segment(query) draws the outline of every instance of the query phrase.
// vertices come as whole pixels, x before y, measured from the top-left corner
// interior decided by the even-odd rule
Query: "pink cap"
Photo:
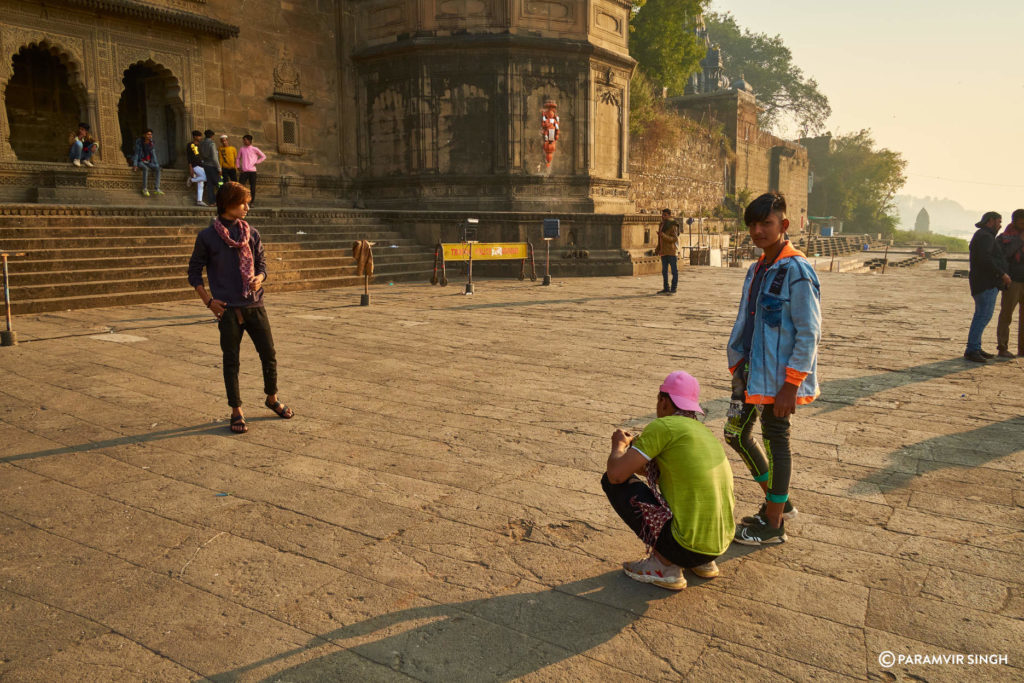
[[[700,387],[698,381],[691,375],[683,371],[674,371],[668,375],[659,390],[668,394],[677,408],[684,411],[692,411],[704,414],[699,404]]]

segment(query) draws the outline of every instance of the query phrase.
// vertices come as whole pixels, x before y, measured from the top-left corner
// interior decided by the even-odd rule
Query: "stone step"
[[[194,289],[186,286],[169,289],[130,292],[114,294],[105,293],[89,294],[29,300],[12,301],[12,315],[21,315],[74,309],[131,305],[190,299],[196,297]],[[267,293],[270,297],[274,291],[290,291],[362,286],[364,278],[357,276],[345,276],[341,277],[311,278],[304,280],[296,280],[267,286]],[[431,268],[421,270],[406,270],[392,274],[375,274],[370,287],[383,284],[387,281],[400,282],[419,281],[428,281],[432,273]],[[0,299],[0,315],[5,315],[5,307]]]
[[[35,249],[25,252],[26,256],[11,259],[10,263],[52,260],[86,259],[113,256],[132,259],[165,255],[187,262],[192,252],[192,242],[173,245],[159,246],[103,247]],[[326,241],[278,242],[265,245],[267,258],[283,257],[288,254],[297,253],[327,252],[329,254],[344,252],[351,254],[351,241]],[[385,248],[388,252],[417,251],[427,252],[423,246],[410,244],[383,248],[374,252],[374,256],[383,255]]]
[[[110,282],[129,279],[164,277],[180,279],[187,276],[187,264],[178,259],[159,264],[142,265],[134,263],[127,263],[122,259],[109,259],[104,267],[94,268],[83,267],[72,269],[58,267],[10,273],[10,283],[14,292],[19,288],[34,285],[105,281]],[[311,258],[297,257],[268,263],[268,271],[272,279],[278,279],[280,272],[300,270],[313,272],[331,270],[341,267],[355,269],[355,263],[348,255]],[[433,264],[423,253],[403,253],[375,259],[375,268],[379,271],[392,271],[411,265]]]
[[[183,223],[179,225],[144,226],[134,225],[102,225],[88,226],[76,225],[54,226],[0,226],[0,240],[13,239],[44,239],[71,238],[84,236],[131,237],[157,235],[167,236],[180,235],[189,235],[193,237],[206,227],[190,223]],[[261,236],[303,233],[307,234],[338,233],[357,235],[371,234],[375,236],[392,235],[400,237],[402,233],[382,224],[363,223],[343,224],[339,223],[311,224],[265,224],[258,229]]]
[[[27,301],[40,299],[72,297],[106,293],[115,294],[144,291],[176,289],[187,282],[187,274],[180,270],[175,274],[144,277],[117,277],[117,272],[102,271],[100,279],[71,278],[63,281],[28,284],[12,279],[10,290],[12,301]],[[356,276],[356,267],[354,263],[336,263],[330,266],[300,267],[285,265],[273,271],[267,286],[284,284],[303,279],[317,279]],[[411,266],[421,270],[433,264],[422,259],[418,261],[375,265],[376,273],[389,275],[401,272]],[[103,277],[106,273],[115,277]]]
[[[52,248],[56,245],[64,249],[155,247],[193,246],[196,238],[194,234],[171,235],[157,234],[130,236],[82,236],[51,238],[36,237],[28,238],[0,238],[0,248],[9,252],[25,252]],[[273,244],[302,244],[315,243],[323,245],[330,244],[335,248],[351,247],[354,240],[370,238],[383,249],[393,244],[416,245],[414,240],[402,237],[397,233],[382,235],[368,234],[364,232],[355,233],[341,232],[319,232],[301,235],[284,233],[267,235],[264,243],[266,248]]]
[[[90,270],[126,267],[126,257],[110,254],[100,249],[96,256],[83,256],[74,252],[53,258],[33,259],[29,257],[13,259],[9,262],[9,270],[13,274],[67,270]],[[271,246],[267,251],[268,268],[273,269],[275,263],[321,259],[351,259],[351,250],[325,249],[277,249]],[[132,255],[127,261],[128,265],[143,266],[169,266],[185,269],[192,251],[188,249],[160,250],[145,254]],[[433,259],[433,252],[427,252],[416,246],[402,246],[375,254],[375,263],[385,263],[393,260],[402,261],[417,257]],[[33,255],[43,253],[34,251]]]

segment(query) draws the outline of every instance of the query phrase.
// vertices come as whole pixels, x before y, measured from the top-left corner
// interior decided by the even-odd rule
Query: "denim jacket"
[[[752,324],[747,319],[749,291],[757,264],[752,264],[746,276],[738,314],[728,345],[729,370],[735,372],[745,358],[742,344],[744,324],[755,325],[751,346],[745,401],[752,404],[771,404],[785,382],[798,386],[797,405],[810,403],[819,395],[816,368],[821,321],[820,302],[820,285],[815,272],[803,254],[786,241],[778,258],[768,269],[763,280],[757,308]]]
[[[142,138],[137,138],[135,142],[133,158],[132,159],[132,166],[138,167],[143,154],[143,142]],[[159,166],[155,143],[151,156],[151,163]]]

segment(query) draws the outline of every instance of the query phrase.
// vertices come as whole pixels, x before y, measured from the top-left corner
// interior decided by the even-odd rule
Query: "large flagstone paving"
[[[1024,551],[1024,419],[1021,408],[1024,359],[979,366],[961,360],[972,304],[965,282],[929,268],[883,275],[822,273],[824,335],[819,364],[823,396],[794,419],[793,500],[801,512],[782,547],[731,549],[714,581],[695,579],[678,595],[631,582],[618,565],[643,551],[607,505],[598,483],[615,426],[640,427],[653,417],[658,382],[672,369],[686,369],[701,380],[710,428],[720,434],[729,392],[724,350],[743,278],[738,269],[684,269],[676,297],[655,296],[660,277],[556,280],[550,288],[516,281],[479,281],[472,297],[460,287],[377,283],[370,307],[359,307],[357,289],[278,294],[268,285],[267,303],[278,349],[282,398],[298,412],[295,420],[279,420],[262,406],[260,367],[250,344],[243,341],[242,384],[251,430],[242,437],[228,433],[216,327],[199,301],[57,313],[16,319],[21,345],[0,352],[0,680],[468,680],[736,680],[740,679],[1019,680],[1024,674],[1024,600],[1020,568]],[[732,453],[739,518],[758,506],[758,488]],[[879,665],[883,651],[901,655],[964,655],[964,663]],[[1006,655],[1007,664],[970,664],[978,654]],[[994,352],[994,321],[985,344]]]

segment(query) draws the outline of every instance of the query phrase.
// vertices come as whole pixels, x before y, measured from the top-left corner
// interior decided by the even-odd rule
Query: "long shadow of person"
[[[1007,420],[990,424],[970,431],[939,436],[902,447],[888,455],[889,464],[884,467],[865,476],[860,481],[876,485],[883,491],[909,486],[916,478],[933,471],[948,468],[967,468],[976,467],[1024,449],[1024,416],[1016,416]]]
[[[395,672],[426,681],[503,681],[517,678],[587,651],[612,639],[644,614],[650,602],[669,597],[673,594],[631,581],[616,571],[536,592],[514,594],[450,604],[410,608],[367,619],[315,637],[301,647],[269,657],[240,668],[211,676],[209,680],[223,683],[238,680],[243,674],[293,659],[305,659],[312,650],[329,647],[343,648],[274,673],[261,680],[287,682],[344,680],[353,674],[353,654],[389,668]]]

